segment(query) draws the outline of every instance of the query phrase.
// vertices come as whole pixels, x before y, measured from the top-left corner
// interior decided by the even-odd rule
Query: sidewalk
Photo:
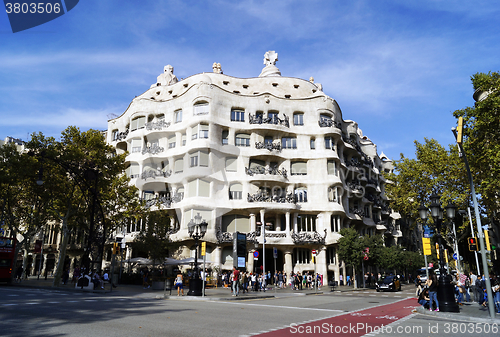
[[[307,289],[294,291],[289,288],[279,289],[274,290],[273,286],[269,286],[269,290],[265,291],[242,293],[237,297],[233,297],[230,288],[219,287],[217,288],[207,288],[205,292],[205,297],[189,296],[177,296],[177,291],[173,288],[170,296],[169,289],[165,294],[163,290],[143,289],[142,285],[133,285],[121,284],[116,288],[112,288],[111,294],[115,295],[132,294],[137,294],[146,295],[160,299],[170,299],[194,301],[228,301],[258,299],[291,296],[322,295],[334,295],[348,292],[374,290],[370,288],[359,288],[355,289],[351,286],[337,286],[332,292],[330,287],[321,287],[321,290]],[[483,322],[500,324],[500,314],[496,314],[495,320],[490,319],[489,313],[487,307],[483,307],[476,303],[465,303],[460,309],[460,313],[436,312],[431,312],[420,306],[414,311],[420,314],[438,318],[474,322]],[[22,287],[42,289],[54,289],[73,292],[82,292],[81,288],[75,288],[74,284],[61,285],[60,287],[52,287],[53,281],[53,277],[44,278],[30,277],[19,284],[14,283],[11,287]],[[105,284],[105,290],[94,290],[93,293],[110,293],[110,284]],[[184,290],[186,295],[188,290],[186,286]],[[403,285],[405,289],[409,285]]]
[[[461,321],[489,323],[493,323],[500,324],[500,314],[496,314],[495,319],[491,319],[489,314],[488,307],[483,307],[477,303],[471,302],[465,302],[464,305],[459,307],[460,311],[459,313],[445,312],[441,312],[430,311],[420,306],[416,310],[417,313],[425,315],[432,316],[438,318],[448,319]]]

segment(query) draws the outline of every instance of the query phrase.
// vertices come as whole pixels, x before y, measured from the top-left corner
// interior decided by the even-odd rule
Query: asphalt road
[[[300,336],[332,335],[329,330],[316,334],[304,334],[289,328],[294,324],[309,323],[363,312],[369,310],[374,313],[381,312],[396,302],[403,302],[405,298],[414,296],[414,288],[408,287],[404,292],[390,293],[377,293],[372,290],[350,293],[327,293],[320,295],[283,294],[279,298],[241,301],[190,301],[183,299],[155,299],[156,293],[144,293],[134,294],[114,293],[100,294],[69,292],[46,289],[37,289],[6,287],[0,287],[0,320],[3,324],[0,330],[0,336],[52,336],[93,336],[173,336],[177,337],[188,336],[246,336],[264,334],[281,329],[281,335]],[[418,336],[472,335],[467,330],[460,334],[466,327],[457,325],[455,330],[449,325],[447,334],[445,324],[450,322],[414,314],[406,314],[405,318],[392,322],[389,326],[402,327],[403,330],[380,331],[367,335],[388,336]],[[490,326],[490,333],[474,331],[475,336],[496,336]],[[438,324],[437,334],[433,332],[431,324]],[[415,330],[416,325],[421,326],[421,330]]]

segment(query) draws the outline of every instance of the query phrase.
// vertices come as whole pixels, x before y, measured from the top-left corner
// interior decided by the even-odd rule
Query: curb
[[[433,311],[432,312],[420,306],[414,310],[414,312],[420,314],[437,318],[441,318],[461,321],[476,322],[489,323],[493,323],[500,324],[500,316],[495,317],[494,319],[490,318],[485,318],[473,316],[468,316],[464,314],[460,313],[437,312]]]

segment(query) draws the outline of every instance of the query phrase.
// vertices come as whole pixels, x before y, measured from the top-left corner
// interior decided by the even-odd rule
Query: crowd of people
[[[458,273],[453,277],[452,282],[454,286],[456,300],[458,305],[462,305],[466,302],[474,302],[486,307],[489,300],[493,301],[497,313],[500,313],[500,278],[493,273],[489,275],[489,278],[492,290],[492,299],[488,298],[486,287],[486,280],[484,275],[480,276],[476,275],[472,272],[465,274]],[[418,302],[427,309],[431,310],[439,311],[439,303],[437,297],[437,287],[439,283],[437,276],[431,271],[426,282],[423,283],[419,275],[414,282],[417,289]]]

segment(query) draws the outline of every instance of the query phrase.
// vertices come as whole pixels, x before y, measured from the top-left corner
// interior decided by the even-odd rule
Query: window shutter
[[[237,170],[237,158],[227,158],[226,161],[226,171],[231,172],[236,172]]]
[[[184,171],[183,170],[183,158],[181,158],[176,160],[175,161],[175,165],[174,163],[175,168],[176,169],[174,169],[176,173]]]

